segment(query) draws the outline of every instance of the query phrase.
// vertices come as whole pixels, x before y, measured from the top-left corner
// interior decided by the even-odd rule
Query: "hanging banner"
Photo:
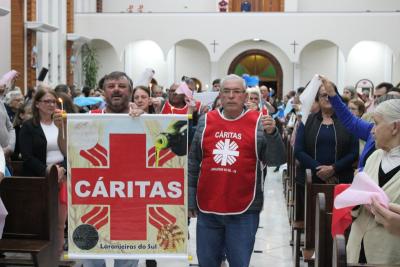
[[[68,115],[67,126],[68,154],[68,254],[69,258],[114,258],[125,259],[170,257],[187,259],[187,132],[188,124],[186,115],[143,115],[138,118],[133,118],[126,114],[74,114]]]

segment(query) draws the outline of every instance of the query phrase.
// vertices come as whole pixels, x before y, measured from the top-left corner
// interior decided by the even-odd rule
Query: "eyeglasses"
[[[46,104],[47,105],[51,105],[51,104],[55,105],[56,104],[56,100],[42,100],[38,102],[42,102]]]
[[[325,98],[323,99],[328,99],[329,97],[329,95],[325,93],[326,94],[321,94],[318,96],[320,99]]]
[[[221,92],[225,95],[239,95],[245,92],[244,90],[238,89],[223,89]]]

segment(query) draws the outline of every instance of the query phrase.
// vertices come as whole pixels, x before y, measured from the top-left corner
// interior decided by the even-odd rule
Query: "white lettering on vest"
[[[218,131],[220,132],[216,132],[215,135],[216,138],[224,138],[222,139],[233,138],[239,140],[241,140],[242,136],[241,137],[241,133],[230,132]]]

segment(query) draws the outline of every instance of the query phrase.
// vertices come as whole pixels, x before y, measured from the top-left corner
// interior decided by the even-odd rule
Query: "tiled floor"
[[[262,267],[266,266],[283,267],[293,266],[292,259],[292,249],[289,245],[290,234],[290,230],[287,217],[286,207],[282,192],[281,176],[282,172],[273,173],[273,168],[269,168],[264,190],[265,198],[264,210],[262,211],[260,219],[260,228],[257,233],[257,237],[254,250],[262,252],[260,253],[254,253],[251,260],[250,267]],[[189,261],[185,260],[158,260],[158,267],[178,267],[197,266],[197,259],[195,251],[196,236],[195,233],[195,220],[192,220],[190,227],[190,254],[193,259]],[[140,260],[139,267],[145,267],[145,262]],[[110,261],[108,267],[112,266]]]

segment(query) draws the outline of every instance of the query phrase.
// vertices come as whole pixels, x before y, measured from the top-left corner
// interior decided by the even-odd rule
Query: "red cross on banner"
[[[185,196],[184,187],[184,168],[155,168],[147,167],[146,134],[110,134],[108,156],[109,168],[100,167],[94,168],[71,168],[72,205],[89,205],[108,206],[110,211],[110,240],[147,240],[148,206],[167,205],[184,205]],[[104,187],[98,186],[103,183]]]

